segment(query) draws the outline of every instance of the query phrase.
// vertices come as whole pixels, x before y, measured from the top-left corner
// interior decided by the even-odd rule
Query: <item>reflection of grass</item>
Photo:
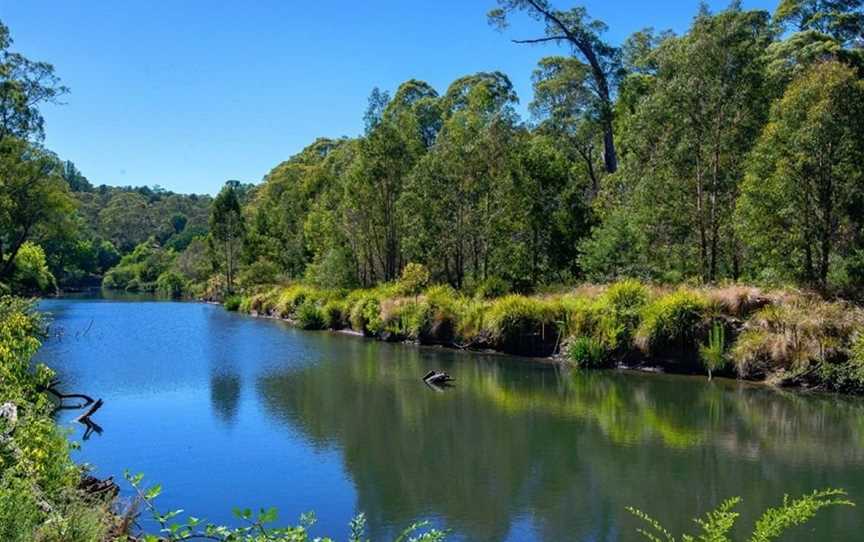
[[[594,422],[608,438],[617,444],[632,444],[647,439],[657,437],[669,448],[686,448],[698,445],[705,440],[705,431],[685,427],[672,421],[668,415],[664,415],[649,401],[637,397],[625,398],[617,387],[605,387],[601,393],[587,389],[576,390],[563,396],[544,393],[533,393],[506,388],[497,377],[484,378],[475,390],[502,409],[512,412],[537,411],[557,416]]]

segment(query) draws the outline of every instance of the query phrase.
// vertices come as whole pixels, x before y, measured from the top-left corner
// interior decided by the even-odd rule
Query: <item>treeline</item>
[[[140,244],[172,255],[184,251],[196,237],[207,237],[211,198],[207,196],[179,195],[159,188],[94,186],[71,162],[62,160],[43,145],[45,123],[38,108],[45,103],[53,103],[69,91],[61,83],[50,64],[33,61],[11,50],[12,42],[8,28],[0,22],[0,294],[5,290],[27,293],[53,292],[59,287],[72,287],[99,284],[104,274]]]
[[[544,284],[635,277],[657,282],[737,280],[773,284],[797,284],[854,296],[864,282],[864,167],[864,94],[861,2],[783,1],[775,13],[743,10],[737,2],[717,14],[702,7],[685,35],[643,29],[617,47],[602,40],[604,25],[579,8],[559,12],[544,2],[504,0],[489,16],[494,24],[505,25],[510,12],[525,11],[545,26],[543,37],[523,41],[555,43],[571,55],[542,58],[533,74],[534,90],[528,122],[518,118],[514,88],[504,73],[479,73],[460,78],[441,93],[423,81],[407,80],[391,94],[374,89],[365,116],[365,132],[358,138],[320,139],[272,170],[248,195],[233,228],[237,250],[218,266],[247,269],[247,282],[271,282],[276,275],[330,288],[362,287],[395,280],[408,262],[423,263],[435,281],[468,290],[530,291]],[[222,197],[236,199],[229,185]]]
[[[363,134],[355,138],[319,139],[274,169],[256,187],[230,181],[218,198],[182,196],[157,189],[93,187],[71,164],[63,163],[40,145],[44,126],[37,107],[66,93],[50,66],[11,52],[7,28],[2,27],[2,97],[0,215],[0,281],[19,291],[103,279],[107,287],[209,297],[258,284],[299,281],[326,288],[366,287],[396,280],[409,262],[425,265],[433,283],[446,283],[465,292],[531,292],[555,283],[606,282],[629,276],[656,283],[743,281],[771,285],[797,284],[848,297],[859,297],[864,281],[864,50],[862,1],[783,0],[774,13],[744,10],[738,2],[715,14],[702,7],[682,35],[645,28],[617,46],[602,38],[606,27],[579,7],[560,11],[544,1],[500,0],[489,21],[503,30],[511,13],[523,10],[541,25],[542,33],[517,42],[558,45],[560,55],[541,58],[534,73],[529,119],[520,119],[512,82],[500,72],[483,72],[459,78],[444,90],[412,78],[390,93],[375,89],[370,97]]]

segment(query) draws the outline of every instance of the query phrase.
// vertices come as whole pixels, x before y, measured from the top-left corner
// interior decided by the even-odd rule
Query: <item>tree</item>
[[[123,253],[129,252],[136,246],[145,241],[153,232],[155,222],[151,212],[151,208],[146,197],[134,191],[118,191],[111,196],[107,203],[98,213],[98,219],[100,226],[100,233],[109,240]]]
[[[489,11],[489,23],[503,30],[507,25],[507,16],[514,11],[526,11],[533,18],[544,22],[546,36],[541,38],[514,40],[515,43],[540,43],[549,42],[570,44],[575,54],[582,58],[589,67],[593,83],[592,87],[597,99],[597,115],[603,127],[604,157],[605,168],[608,173],[614,173],[619,166],[614,138],[613,121],[613,98],[615,82],[620,75],[620,62],[618,49],[603,41],[600,36],[607,28],[602,21],[590,19],[584,7],[578,7],[565,11],[555,10],[547,0],[498,0],[499,8]]]
[[[827,287],[831,262],[840,247],[847,251],[861,246],[859,231],[862,224],[860,203],[864,197],[862,164],[864,160],[864,83],[853,70],[836,61],[817,64],[791,84],[780,102],[773,107],[770,119],[753,153],[738,205],[738,229],[760,267],[773,268],[823,288]]]
[[[775,11],[774,18],[775,22],[785,27],[791,27],[800,32],[807,31],[813,31],[830,36],[845,47],[855,44],[861,44],[864,39],[864,1],[860,0],[782,0]]]
[[[210,217],[210,240],[215,252],[220,253],[224,263],[227,291],[233,293],[233,282],[239,251],[245,232],[245,223],[240,204],[237,191],[240,185],[239,181],[228,181],[214,201]]]
[[[627,150],[620,175],[608,187],[604,197],[621,206],[647,238],[647,243],[633,244],[649,250],[659,272],[674,270],[684,276],[699,275],[704,281],[713,281],[722,275],[736,277],[740,270],[740,247],[732,226],[732,216],[746,157],[764,122],[768,106],[764,88],[762,58],[772,37],[766,12],[744,11],[734,7],[715,16],[704,11],[697,16],[689,33],[678,38],[666,37],[653,54],[656,67],[647,95],[639,101],[636,111],[623,122],[629,128],[622,141]],[[594,248],[610,247],[616,243],[600,243]],[[608,224],[622,226],[622,219]],[[609,242],[615,237],[600,235]]]
[[[53,155],[29,143],[12,138],[0,141],[0,280],[7,278],[13,272],[16,255],[25,243],[51,228],[65,222],[72,214],[74,205],[66,184],[60,175],[59,161]]]
[[[597,134],[602,132],[599,119],[595,115],[596,109],[594,96],[589,87],[590,67],[575,58],[559,57],[548,57],[541,60],[533,75],[535,96],[529,107],[532,113],[541,123],[539,129],[565,142],[564,147],[575,150],[578,157],[584,165],[585,172],[590,180],[592,192],[596,194],[599,189],[601,175],[597,166],[599,154],[596,150]]]
[[[0,21],[0,143],[9,138],[40,141],[44,134],[44,121],[38,108],[42,103],[54,103],[63,95],[69,90],[60,84],[59,78],[55,75],[53,66],[47,63],[32,61],[20,54],[9,51],[13,42],[8,27]]]

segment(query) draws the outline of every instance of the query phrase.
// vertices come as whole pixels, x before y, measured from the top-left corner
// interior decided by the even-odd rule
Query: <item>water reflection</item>
[[[657,375],[569,372],[506,358],[385,344],[331,334],[301,332],[272,321],[255,320],[200,304],[46,301],[65,329],[84,329],[93,320],[93,330],[75,340],[51,339],[39,358],[57,368],[66,387],[106,398],[98,417],[107,432],[84,443],[78,459],[96,464],[99,476],[121,476],[124,469],[140,470],[164,485],[163,507],[181,508],[216,521],[230,521],[231,506],[276,506],[287,521],[312,508],[320,518],[318,534],[333,533],[344,540],[347,520],[358,510],[368,515],[372,538],[385,540],[417,519],[429,519],[454,530],[458,539],[486,541],[587,540],[599,542],[633,540],[636,523],[625,511],[627,505],[645,509],[676,530],[690,529],[690,519],[730,496],[742,495],[743,525],[752,524],[754,511],[778,503],[784,493],[797,494],[826,486],[843,487],[864,506],[864,403],[858,400],[791,394],[729,382]],[[864,526],[864,514],[834,509],[813,524],[825,540],[855,540]],[[440,393],[426,386],[421,377],[433,369],[453,375],[456,385]],[[807,529],[783,540],[813,540]]]
[[[240,402],[241,382],[239,375],[233,374],[215,373],[210,375],[210,396],[214,412],[222,421],[231,426],[236,416]]]
[[[834,483],[862,496],[863,428],[861,402],[787,394],[742,385],[676,377],[554,371],[494,359],[481,362],[456,355],[392,347],[392,359],[380,345],[359,342],[348,363],[322,363],[289,372],[261,375],[256,384],[270,416],[301,430],[311,441],[339,446],[358,493],[358,508],[368,512],[375,538],[392,535],[391,525],[404,525],[419,516],[435,516],[471,540],[501,540],[526,515],[541,540],[616,540],[629,539],[635,524],[623,510],[628,505],[643,507],[681,530],[690,527],[689,518],[733,495],[745,496],[745,519],[752,519],[752,511],[775,504],[784,492],[799,493]],[[458,385],[446,394],[429,393],[417,377],[432,369],[448,370]],[[835,513],[819,525],[850,533],[862,522],[855,515]]]

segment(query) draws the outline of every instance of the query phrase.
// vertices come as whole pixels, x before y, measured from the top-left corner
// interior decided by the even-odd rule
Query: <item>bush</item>
[[[488,311],[483,328],[489,335],[492,341],[506,352],[529,355],[549,355],[557,342],[559,333],[558,322],[564,312],[560,303],[517,295],[509,295],[493,302]]]
[[[424,265],[416,263],[408,263],[403,270],[398,285],[403,295],[418,295],[423,289],[427,287],[430,280],[430,274],[428,270]]]
[[[634,280],[626,280],[611,285],[603,295],[599,297],[593,309],[597,327],[596,332],[596,338],[604,342],[610,350],[616,350],[629,348],[634,334],[641,322],[641,313],[648,300],[648,290],[643,284]]]
[[[378,298],[371,294],[363,294],[353,305],[350,314],[350,320],[352,328],[356,331],[369,335],[374,335],[382,329],[382,321],[380,317],[380,302]]]
[[[482,299],[491,299],[505,296],[511,292],[511,285],[505,280],[496,276],[492,276],[480,282],[475,289],[475,295]]]
[[[315,294],[313,288],[301,285],[293,285],[286,288],[282,289],[278,296],[275,307],[275,314],[282,318],[290,318],[295,316],[295,311],[309,298],[313,298]]]
[[[748,377],[773,373],[785,378],[808,372],[816,365],[820,366],[824,381],[829,387],[833,386],[832,379],[836,378],[845,381],[852,376],[843,374],[847,368],[838,366],[846,362],[854,348],[853,341],[864,324],[864,313],[859,309],[842,302],[827,302],[814,296],[788,294],[769,305],[757,311],[747,320],[743,331],[731,350],[731,356],[736,365],[739,376]]]
[[[577,366],[581,368],[600,368],[606,366],[609,358],[607,348],[602,342],[590,337],[578,337],[570,343],[568,352],[570,360]]]
[[[259,259],[254,262],[243,269],[238,276],[238,284],[243,288],[264,284],[272,284],[276,283],[280,272],[279,267],[274,263],[264,259]]]
[[[696,339],[702,330],[708,306],[707,300],[697,292],[685,289],[681,289],[672,293],[664,295],[646,305],[642,311],[642,320],[636,333],[636,344],[647,353],[655,353],[665,347],[679,348],[684,351],[692,350]]]
[[[28,241],[21,246],[14,260],[14,272],[12,278],[13,288],[25,292],[36,292],[41,293],[52,292],[56,291],[56,281],[48,267],[45,253],[41,246]]]
[[[327,302],[322,306],[321,311],[324,327],[328,329],[342,329],[346,324],[345,306],[346,306],[344,301],[332,300]]]
[[[310,300],[305,302],[298,307],[295,313],[297,324],[300,328],[307,330],[315,330],[324,329],[325,325],[324,319],[320,309],[315,303]]]
[[[186,281],[184,277],[175,271],[166,271],[159,276],[156,281],[156,291],[159,295],[172,298],[180,298],[186,293]]]
[[[238,311],[241,305],[242,300],[243,299],[239,296],[234,295],[229,297],[224,300],[224,305],[225,310],[232,312]]]

